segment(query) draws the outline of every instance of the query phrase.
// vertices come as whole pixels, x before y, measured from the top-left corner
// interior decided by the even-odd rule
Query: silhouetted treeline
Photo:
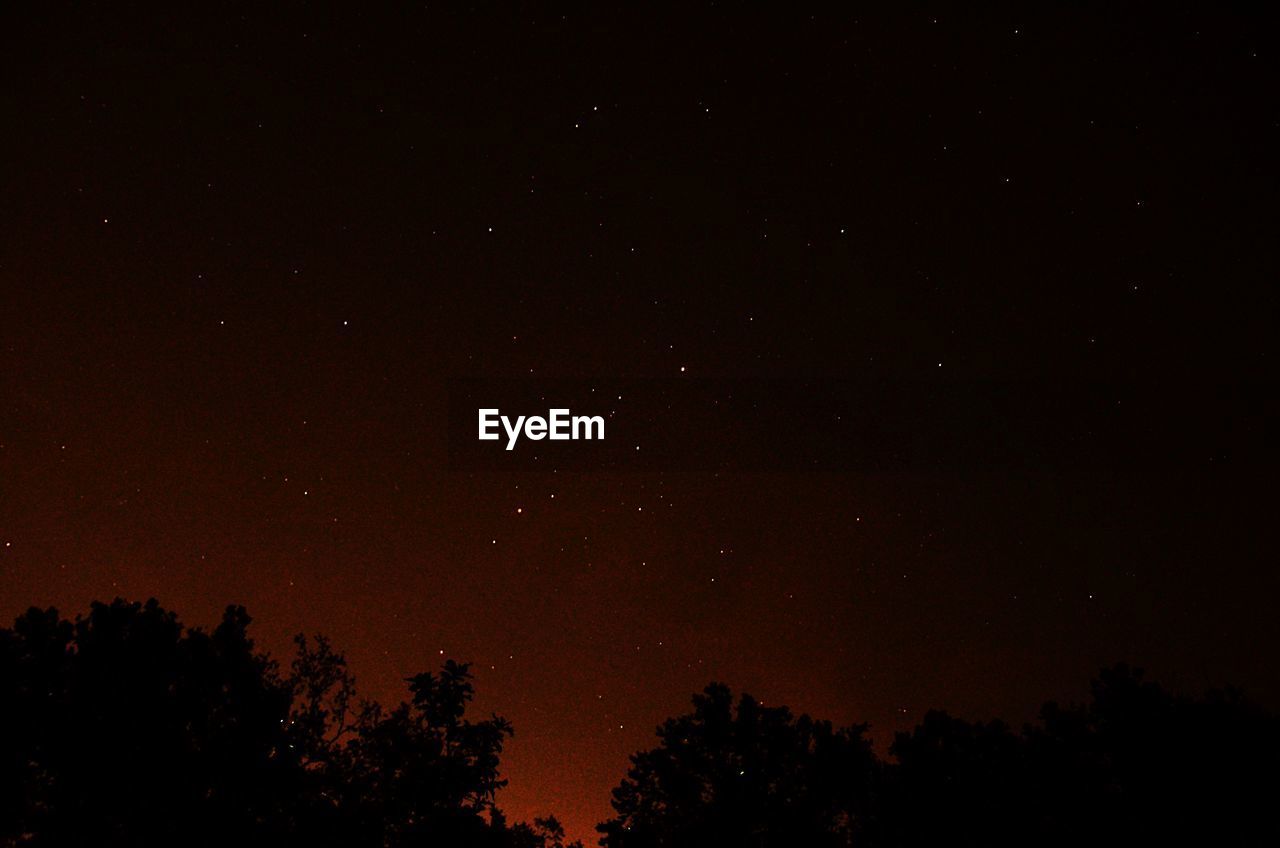
[[[863,726],[840,728],[741,696],[736,705],[727,687],[715,684],[694,699],[694,711],[660,726],[658,747],[634,756],[627,777],[612,794],[616,817],[598,827],[608,848],[763,846],[1029,846],[1280,845],[1279,720],[1229,692],[1214,692],[1202,699],[1176,698],[1125,666],[1103,670],[1086,705],[1044,705],[1039,722],[1016,733],[1002,722],[969,722],[932,710],[912,732],[896,734],[888,762],[875,756]]]
[[[423,673],[409,679],[409,699],[392,708],[358,700],[344,659],[325,642],[298,638],[295,660],[284,670],[257,652],[245,631],[250,620],[242,608],[230,608],[212,634],[186,628],[153,601],[143,605],[116,601],[70,623],[52,610],[31,609],[9,630],[0,630],[0,844],[40,846],[476,846],[480,848],[548,848],[562,845],[563,831],[554,819],[510,826],[495,805],[500,752],[513,729],[501,717],[472,722],[465,713],[473,693],[467,666],[448,662],[439,674]]]
[[[503,745],[513,730],[500,716],[473,721],[466,712],[474,691],[466,665],[452,663],[409,679],[407,700],[391,708],[359,699],[344,660],[325,640],[299,638],[287,669],[254,650],[244,609],[231,607],[213,633],[186,628],[153,601],[142,605],[116,601],[69,622],[52,610],[31,610],[0,636],[0,846],[306,846],[562,848],[565,834],[554,818],[510,825],[495,804]],[[693,712],[662,724],[657,748],[637,754],[612,800],[616,816],[599,827],[607,848],[895,846],[1236,845],[1280,844],[1276,807],[1280,720],[1227,691],[1196,699],[1173,696],[1122,665],[1099,675],[1087,705],[1045,705],[1040,721],[1017,732],[999,722],[967,722],[933,711],[911,732],[897,735],[887,759],[876,756],[864,726],[841,728],[711,686],[694,700]]]

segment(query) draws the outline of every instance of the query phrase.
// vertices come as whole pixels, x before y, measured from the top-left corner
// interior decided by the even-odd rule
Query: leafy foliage
[[[512,729],[500,716],[472,722],[465,713],[474,693],[467,665],[447,662],[439,674],[423,673],[408,680],[410,699],[390,709],[358,699],[345,659],[324,640],[297,639],[297,653],[287,674],[254,650],[244,609],[232,606],[212,634],[182,627],[175,616],[152,601],[144,605],[119,601],[93,605],[88,615],[68,622],[52,610],[30,610],[9,630],[0,630],[0,844],[41,846],[330,845],[394,848],[423,845],[516,848],[562,848],[564,830],[552,819],[510,827],[495,805],[501,750]]]

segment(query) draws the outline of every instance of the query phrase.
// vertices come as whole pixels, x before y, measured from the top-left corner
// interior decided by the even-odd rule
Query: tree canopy
[[[1122,665],[1104,670],[1093,683],[1091,701],[1077,705],[1045,704],[1039,722],[1016,732],[1000,721],[966,721],[935,709],[911,731],[897,734],[885,760],[873,754],[863,726],[841,729],[741,696],[735,710],[729,689],[715,684],[694,699],[692,712],[661,725],[656,748],[633,755],[628,775],[613,792],[614,817],[598,827],[608,848],[672,848],[718,846],[1025,846],[1193,844],[1208,845],[1280,844],[1280,825],[1272,811],[1280,784],[1273,767],[1280,752],[1280,720],[1231,692],[1212,692],[1202,698],[1177,697],[1145,679],[1140,671]]]
[[[154,601],[146,603],[95,603],[87,615],[68,622],[52,610],[30,610],[9,630],[0,630],[0,843],[33,846],[312,845],[377,846],[462,845],[499,848],[549,848],[563,844],[563,830],[553,818],[510,826],[496,805],[500,753],[513,728],[498,715],[474,722],[466,713],[474,693],[467,665],[448,661],[439,672],[418,674],[408,680],[409,698],[392,708],[358,699],[345,659],[324,640],[297,639],[297,653],[286,672],[255,649],[246,632],[250,619],[242,608],[230,607],[213,633],[187,628]]]
[[[32,609],[0,633],[0,846],[352,846],[356,848],[569,848],[564,828],[552,817],[511,824],[498,807],[502,752],[514,729],[502,716],[472,717],[473,681],[467,664],[452,662],[408,678],[406,698],[391,706],[360,698],[344,657],[323,637],[296,639],[294,654],[284,667],[254,648],[245,610],[230,606],[212,632],[186,627],[154,601],[142,604],[116,600],[69,621],[53,610]],[[1101,672],[1086,704],[1045,704],[1037,722],[1016,730],[999,721],[971,721],[933,710],[911,731],[897,734],[885,757],[875,753],[866,725],[840,727],[712,685],[693,699],[691,711],[661,724],[654,748],[637,753],[612,796],[614,816],[597,827],[605,848],[741,848],[1177,844],[1280,844],[1280,822],[1273,814],[1280,719],[1229,690],[1195,698],[1171,694],[1126,665]]]

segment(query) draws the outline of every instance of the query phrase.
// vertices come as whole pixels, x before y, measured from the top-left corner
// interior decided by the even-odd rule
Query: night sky
[[[1177,690],[1233,683],[1272,705],[1280,701],[1273,449],[1278,115],[1275,22],[1201,4],[1107,4],[1045,12],[740,9],[480,12],[440,7],[334,13],[323,4],[128,10],[109,4],[6,6],[0,94],[0,608],[5,623],[32,604],[81,613],[93,599],[156,597],[191,625],[210,626],[229,602],[248,607],[258,645],[286,658],[293,632],[326,632],[347,654],[367,696],[400,698],[403,677],[453,658],[475,662],[479,707],[515,723],[500,803],[514,820],[552,811],[588,839],[632,753],[711,679],[837,722],[869,721],[880,743],[936,705],[964,716],[1030,720],[1041,700],[1081,698],[1099,666],[1126,659]],[[1070,403],[1091,385],[1158,386],[1160,415],[1024,425],[1042,436],[1037,462],[990,465],[969,456],[834,470],[806,469],[804,409],[787,444],[751,439],[732,470],[701,467],[686,447],[703,425],[639,402],[610,408],[617,433],[637,421],[671,460],[647,465],[579,462],[470,468],[448,436],[454,380],[496,377],[545,395],[557,381],[601,387],[642,379],[658,398],[693,379],[829,391],[850,381],[913,386],[998,381]],[[1065,445],[1113,426],[1155,451],[1082,463]],[[946,414],[913,425],[912,439],[947,433]]]

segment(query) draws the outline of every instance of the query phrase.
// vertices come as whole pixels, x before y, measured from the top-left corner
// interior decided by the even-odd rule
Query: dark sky
[[[840,722],[870,721],[879,740],[939,705],[965,716],[1029,719],[1042,699],[1079,697],[1098,666],[1129,659],[1179,689],[1233,682],[1272,704],[1280,700],[1273,456],[1277,108],[1275,22],[1203,4],[1150,3],[1037,11],[739,11],[734,4],[656,12],[325,11],[326,4],[127,10],[108,3],[5,8],[0,117],[0,612],[8,620],[33,603],[78,613],[93,599],[157,597],[190,624],[209,626],[228,602],[248,606],[260,645],[283,657],[292,632],[325,632],[346,650],[367,695],[399,697],[401,678],[451,657],[475,662],[480,705],[514,721],[503,804],[515,819],[553,811],[586,838],[633,751],[710,679]],[[508,377],[541,394],[555,381],[769,380],[788,387],[1009,381],[1071,404],[1083,385],[1159,386],[1163,414],[1123,421],[1128,435],[1160,431],[1154,456],[1081,463],[1059,443],[1107,432],[1107,422],[1022,424],[1045,440],[1039,463],[991,467],[967,455],[870,471],[804,471],[805,420],[783,444],[757,440],[741,451],[745,470],[709,471],[687,453],[699,423],[665,420],[669,465],[483,470],[461,468],[446,436],[451,380]],[[663,414],[639,405],[617,408],[616,428]],[[924,439],[948,431],[942,414],[912,431]]]

